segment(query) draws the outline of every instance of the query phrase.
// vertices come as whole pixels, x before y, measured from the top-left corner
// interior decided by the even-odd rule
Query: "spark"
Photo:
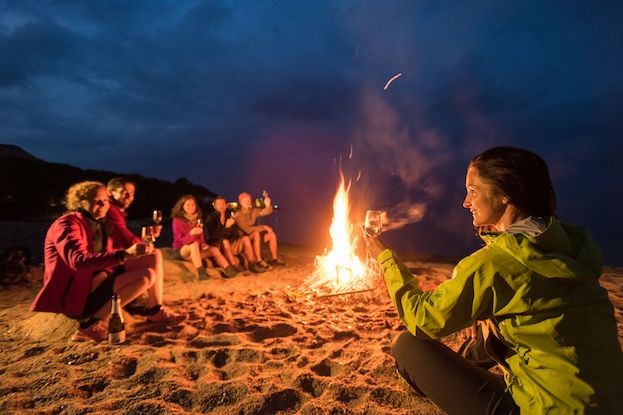
[[[402,73],[398,73],[388,80],[383,89],[386,90],[387,90],[391,83],[395,80],[401,76],[402,76]]]
[[[353,153],[353,148],[352,143],[350,146],[349,159],[352,159]]]

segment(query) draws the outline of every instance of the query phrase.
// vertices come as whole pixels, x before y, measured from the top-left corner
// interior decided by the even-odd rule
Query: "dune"
[[[20,414],[245,414],[443,414],[432,402],[414,394],[398,379],[390,352],[393,339],[403,328],[385,291],[381,288],[370,292],[323,298],[298,290],[313,268],[314,252],[305,248],[285,246],[281,252],[289,265],[259,275],[249,274],[226,280],[213,273],[209,281],[198,281],[187,264],[169,259],[165,261],[165,304],[177,312],[186,314],[188,319],[174,327],[163,327],[147,323],[144,318],[125,314],[128,341],[119,347],[103,343],[73,343],[68,340],[78,323],[59,315],[28,312],[28,307],[41,285],[41,268],[33,268],[30,284],[1,287],[0,323],[0,412]],[[430,289],[451,276],[452,264],[414,261],[406,262],[425,288]],[[621,288],[622,268],[607,268],[601,282],[609,291],[616,309],[620,340],[623,335],[623,296]],[[464,339],[464,334],[459,333],[442,340],[455,350]]]

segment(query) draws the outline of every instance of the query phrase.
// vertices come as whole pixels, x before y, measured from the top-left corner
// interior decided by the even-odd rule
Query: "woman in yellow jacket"
[[[368,240],[369,248],[378,255],[389,293],[407,330],[398,337],[392,350],[399,372],[412,387],[430,398],[449,414],[623,414],[623,359],[612,305],[598,281],[602,268],[600,251],[584,229],[560,222],[556,217],[556,198],[545,162],[533,152],[509,147],[497,147],[478,155],[470,162],[466,177],[466,195],[463,206],[471,211],[473,221],[486,245],[460,262],[454,270],[453,277],[430,292],[420,290],[416,280],[393,252],[376,240]],[[468,328],[477,322],[484,328],[486,350],[504,369],[503,379],[467,360],[434,339]]]

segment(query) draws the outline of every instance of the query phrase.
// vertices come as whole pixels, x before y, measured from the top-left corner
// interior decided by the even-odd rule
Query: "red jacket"
[[[46,235],[44,246],[44,284],[31,306],[31,311],[38,311],[62,313],[70,317],[81,317],[91,286],[93,273],[98,270],[106,270],[119,265],[119,261],[115,255],[116,251],[112,250],[112,241],[109,237],[103,253],[93,253],[93,237],[87,221],[81,212],[72,212],[59,217],[50,227]]]
[[[195,241],[199,243],[200,247],[205,245],[204,234],[203,232],[197,235],[190,234],[190,231],[193,227],[189,222],[183,219],[179,218],[173,218],[172,224],[173,236],[173,244],[172,242],[173,249],[178,250],[184,245],[193,243]]]
[[[117,203],[114,199],[110,198],[110,207],[106,216],[107,221],[112,224],[113,227],[109,238],[112,239],[114,249],[125,249],[136,243],[141,242],[141,239],[129,230],[126,223],[126,214],[118,207]]]

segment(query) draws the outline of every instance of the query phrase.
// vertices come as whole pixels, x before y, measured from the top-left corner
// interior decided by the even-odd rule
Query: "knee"
[[[150,287],[155,284],[157,276],[155,270],[152,268],[148,268],[147,267],[146,272],[143,276],[143,283],[146,287]]]
[[[420,353],[420,344],[427,340],[420,339],[412,335],[409,331],[405,330],[396,339],[392,347],[391,353],[395,360],[397,365],[400,366],[407,360],[412,361],[417,358]]]

